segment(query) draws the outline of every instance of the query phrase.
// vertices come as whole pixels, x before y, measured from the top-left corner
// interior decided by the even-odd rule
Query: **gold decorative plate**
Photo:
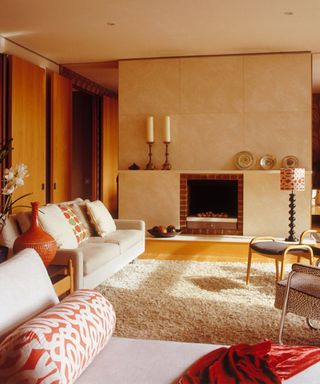
[[[261,158],[259,163],[261,167],[261,168],[265,170],[269,170],[273,168],[275,166],[276,162],[276,158],[274,156],[270,155],[266,155],[262,157]]]
[[[235,166],[239,169],[249,169],[254,165],[256,160],[254,156],[251,152],[247,151],[241,151],[235,155],[234,160]]]
[[[282,160],[282,167],[285,168],[297,168],[299,165],[299,160],[296,156],[291,155],[284,157]]]

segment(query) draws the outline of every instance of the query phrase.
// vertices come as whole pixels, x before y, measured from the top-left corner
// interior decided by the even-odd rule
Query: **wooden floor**
[[[139,258],[144,259],[175,260],[215,261],[238,261],[247,262],[248,243],[239,242],[201,241],[165,240],[146,239],[146,250]],[[262,261],[267,261],[265,257]]]
[[[170,260],[188,260],[199,261],[222,262],[247,262],[248,248],[250,242],[238,242],[234,241],[230,242],[216,241],[191,241],[158,239],[147,239],[145,252],[138,258],[143,259]],[[264,256],[256,254],[254,254],[252,262],[269,262],[274,263],[274,260]],[[296,257],[288,255],[287,261],[290,263],[296,262]]]

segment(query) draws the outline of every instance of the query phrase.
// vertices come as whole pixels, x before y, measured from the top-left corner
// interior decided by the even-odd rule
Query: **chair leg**
[[[292,278],[295,273],[295,271],[291,271],[289,275],[287,281],[286,289],[285,290],[283,302],[282,311],[280,322],[279,331],[279,337],[278,335],[279,344],[283,344],[282,338],[284,326],[285,318],[287,312],[288,304],[288,300],[290,291],[290,287]]]
[[[285,266],[285,257],[286,256],[282,255],[280,260],[281,264],[280,279],[281,280],[285,279],[284,278]]]
[[[252,255],[252,250],[249,244],[248,256],[247,267],[246,284],[249,285],[250,283],[250,273],[251,269]]]
[[[276,274],[276,283],[279,279],[279,260],[277,259],[275,259]]]

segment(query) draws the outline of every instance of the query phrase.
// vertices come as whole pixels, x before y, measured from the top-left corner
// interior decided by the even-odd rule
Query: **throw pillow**
[[[93,223],[98,234],[102,237],[108,235],[116,230],[116,226],[114,221],[111,215],[103,203],[99,200],[92,202],[87,202],[86,204],[88,213],[92,222]]]
[[[57,205],[53,204],[48,204],[48,205],[41,207],[39,211],[39,220],[41,224],[43,229],[51,235],[56,241],[59,248],[70,249],[75,249],[78,247],[78,243],[73,231],[69,224],[64,215]]]
[[[87,212],[87,209],[86,202],[90,200],[88,200],[78,203],[74,203],[72,204],[72,208],[89,233],[90,237],[92,236],[96,236],[97,235],[95,230],[90,220],[90,218]]]
[[[93,360],[110,339],[115,327],[115,313],[111,304],[98,292],[91,290],[78,290],[70,295],[60,303],[18,327],[0,343],[0,382],[11,383],[30,382],[34,383],[43,382],[44,377],[46,383],[73,383]]]
[[[75,212],[74,209],[69,206],[65,205],[60,205],[59,207],[63,213],[68,222],[72,229],[76,237],[78,244],[79,244],[88,239],[89,237],[89,233],[88,231]]]

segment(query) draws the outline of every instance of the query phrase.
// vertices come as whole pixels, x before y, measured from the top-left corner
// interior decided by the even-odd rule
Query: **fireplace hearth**
[[[201,234],[226,234],[243,235],[243,175],[227,174],[181,174],[180,179],[180,226],[184,233]]]

